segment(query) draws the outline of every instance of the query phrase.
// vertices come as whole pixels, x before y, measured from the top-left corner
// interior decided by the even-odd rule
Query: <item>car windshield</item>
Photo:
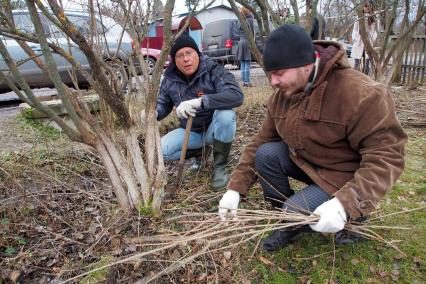
[[[27,13],[18,13],[20,14],[15,14],[14,13],[13,18],[16,28],[26,33],[35,34],[35,27],[31,20],[30,15]],[[47,28],[45,24],[45,20],[44,17],[41,17],[43,28],[46,33]]]
[[[73,23],[81,34],[86,37],[90,35],[90,24],[89,17],[83,16],[71,15],[67,15],[68,20]],[[51,24],[50,26],[51,30],[50,32],[50,36],[55,38],[60,37],[62,37],[63,32],[59,30],[55,25]],[[102,26],[102,25],[97,19],[97,34],[99,35],[103,33],[104,32]]]

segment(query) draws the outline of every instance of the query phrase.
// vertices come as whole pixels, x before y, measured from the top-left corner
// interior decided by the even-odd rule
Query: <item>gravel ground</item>
[[[35,130],[30,127],[24,125],[18,121],[16,117],[17,113],[17,107],[12,107],[14,108],[2,109],[0,111],[0,155],[4,152],[17,150],[21,151],[25,151],[33,147],[33,142],[36,136],[38,135]]]

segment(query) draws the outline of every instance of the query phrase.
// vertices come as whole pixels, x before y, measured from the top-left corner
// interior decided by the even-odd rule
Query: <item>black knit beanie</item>
[[[180,35],[175,41],[171,49],[170,54],[173,61],[175,61],[175,56],[178,50],[182,49],[180,48],[188,47],[193,48],[199,54],[197,55],[201,55],[201,54],[196,43],[193,39],[193,38],[189,36],[190,35],[183,33],[185,34]]]
[[[267,39],[265,45],[263,52],[263,59],[265,71],[271,71],[275,70],[299,67],[315,62],[315,52],[313,43],[310,36],[301,26],[290,24],[285,24],[273,31]]]

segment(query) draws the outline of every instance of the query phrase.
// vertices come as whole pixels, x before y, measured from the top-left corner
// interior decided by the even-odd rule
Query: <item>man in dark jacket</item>
[[[177,38],[171,49],[172,62],[166,70],[160,89],[160,93],[157,103],[157,119],[161,120],[171,112],[176,105],[176,113],[180,121],[180,127],[166,134],[161,140],[163,154],[165,160],[176,160],[180,157],[183,139],[188,116],[193,116],[193,122],[189,139],[188,149],[200,149],[205,144],[213,144],[214,170],[212,184],[214,188],[225,187],[229,179],[226,170],[226,165],[236,130],[236,115],[232,108],[240,106],[243,102],[243,94],[232,74],[216,63],[201,54],[194,40],[186,33]]]
[[[258,172],[265,197],[275,207],[306,214],[312,213],[321,216],[317,224],[291,230],[277,230],[264,240],[262,246],[266,251],[274,251],[289,243],[300,232],[307,230],[336,233],[336,241],[344,242],[342,231],[347,221],[365,218],[397,180],[404,168],[404,148],[407,138],[395,115],[395,108],[391,93],[385,86],[372,80],[360,72],[351,69],[343,47],[337,42],[317,41],[313,42],[303,28],[295,25],[284,25],[272,32],[266,42],[264,50],[264,68],[270,75],[270,83],[278,89],[269,99],[266,118],[257,135],[244,150],[227,186],[227,190],[219,204],[219,213],[222,218],[228,217],[228,209],[235,218],[241,194],[245,196],[256,179],[252,167]],[[304,182],[307,186],[296,192],[290,188],[288,176]]]

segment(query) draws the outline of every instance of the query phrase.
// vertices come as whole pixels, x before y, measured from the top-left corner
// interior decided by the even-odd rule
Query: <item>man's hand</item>
[[[179,106],[176,109],[176,113],[178,117],[178,118],[182,119],[183,118],[188,118],[188,115],[195,117],[196,109],[200,107],[202,102],[202,99],[200,98],[195,98],[197,99],[193,99],[181,102]]]
[[[240,195],[238,192],[231,189],[228,189],[226,193],[223,196],[219,203],[219,217],[223,220],[221,221],[226,221],[228,213],[229,209],[230,210],[230,214],[233,218],[235,221],[237,217],[237,210],[240,199]]]
[[[341,202],[336,198],[332,198],[332,199],[324,203],[316,208],[313,214],[320,216],[320,220],[315,224],[310,225],[311,229],[318,232],[327,233],[334,233],[339,231],[343,229],[345,225],[347,218],[345,211]]]

